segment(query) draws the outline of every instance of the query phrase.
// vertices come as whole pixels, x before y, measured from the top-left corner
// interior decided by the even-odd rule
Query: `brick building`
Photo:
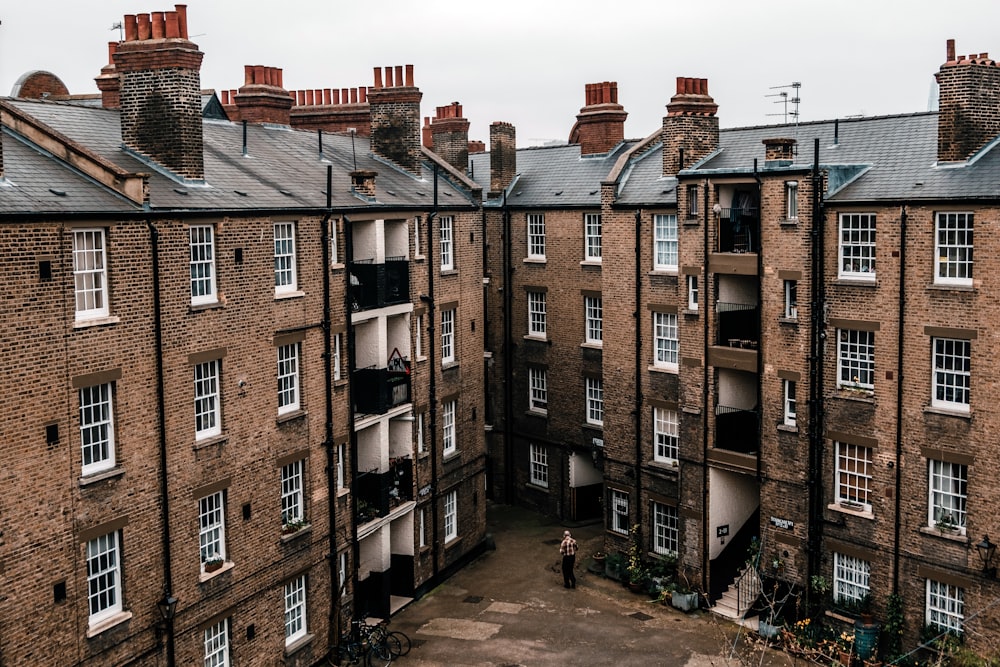
[[[248,68],[247,84],[236,97],[243,123],[227,121],[221,101],[200,89],[201,51],[188,37],[186,9],[125,16],[124,34],[97,80],[101,96],[68,96],[46,72],[22,78],[23,97],[0,98],[0,233],[4,241],[1,385],[8,398],[0,415],[0,577],[7,590],[0,604],[0,662],[7,664],[317,664],[330,655],[351,615],[385,616],[430,588],[484,547],[485,531],[482,227],[478,186],[421,145],[420,98],[411,66],[376,71],[363,119],[369,125],[352,134],[291,129],[292,100],[275,68]]]

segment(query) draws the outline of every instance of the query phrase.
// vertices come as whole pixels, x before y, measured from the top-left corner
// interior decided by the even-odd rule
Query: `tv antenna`
[[[108,29],[112,31],[115,30],[119,30],[119,37],[120,37],[119,41],[124,41],[123,30],[123,22],[116,22]]]
[[[783,105],[783,111],[780,113],[766,114],[769,116],[783,116],[784,124],[788,124],[788,117],[791,116],[796,124],[798,123],[800,98],[799,93],[801,86],[801,82],[793,82],[788,85],[776,86],[769,88],[772,90],[779,90],[779,92],[766,95],[766,97],[780,97],[774,103]],[[784,89],[792,89],[792,93],[789,97],[789,91]],[[793,109],[789,110],[790,102]]]

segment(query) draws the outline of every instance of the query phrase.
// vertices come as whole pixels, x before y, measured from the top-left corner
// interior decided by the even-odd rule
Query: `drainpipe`
[[[898,327],[896,383],[896,424],[895,481],[895,514],[893,558],[893,584],[892,589],[894,594],[899,592],[899,577],[900,558],[901,494],[902,474],[901,467],[903,440],[903,399],[904,343],[906,268],[907,215],[906,206],[902,205],[900,213],[900,231],[898,307]]]
[[[353,226],[351,220],[345,215],[343,219],[345,246],[345,260],[348,278],[344,293],[344,311],[346,315],[347,352],[350,362],[349,367],[353,368],[356,364],[356,333],[353,323],[353,308],[351,294],[351,280],[354,256],[353,243]],[[355,430],[355,384],[353,376],[347,385],[348,405],[348,425],[349,437],[348,444],[351,475],[351,488],[356,491],[358,476],[358,442]],[[360,558],[360,546],[358,536],[358,500],[352,492],[351,532],[352,538],[351,546],[352,558],[352,588],[356,600],[358,593],[358,566]],[[355,614],[360,611],[355,600]],[[330,501],[336,500],[334,495]]]
[[[429,389],[430,437],[431,484],[432,544],[432,556],[433,576],[437,577],[439,570],[438,509],[437,428],[437,376],[440,371],[436,361],[436,350],[440,342],[436,337],[436,310],[434,286],[434,275],[436,270],[434,250],[434,222],[438,215],[438,164],[433,164],[433,210],[427,215],[427,230],[426,237],[428,241],[427,259],[428,275],[428,295],[421,295],[421,300],[427,302],[429,329],[428,352],[430,368]],[[458,321],[453,323],[457,331]]]
[[[503,369],[504,417],[503,438],[504,454],[504,502],[511,505],[515,500],[513,476],[514,462],[512,435],[513,425],[512,389],[513,375],[512,306],[513,291],[511,283],[513,271],[512,262],[511,217],[507,202],[506,188],[503,192],[502,206],[503,238],[503,333],[504,365]]]
[[[633,315],[635,323],[634,346],[634,372],[635,382],[634,409],[635,483],[638,518],[637,523],[640,533],[637,537],[641,544],[642,537],[643,517],[641,471],[643,456],[643,444],[641,430],[643,407],[641,356],[642,352],[641,347],[642,336],[641,331],[641,231],[642,213],[640,208],[635,210],[634,270],[634,311]]]
[[[807,541],[809,555],[807,577],[821,573],[822,507],[822,488],[821,469],[823,453],[824,406],[823,391],[824,384],[825,318],[825,224],[821,190],[823,182],[819,167],[819,139],[814,139],[814,156],[811,180],[812,235],[811,290],[810,317],[811,321],[810,346],[809,430],[808,489],[809,499]]]
[[[757,360],[757,389],[758,393],[757,410],[757,432],[758,452],[756,464],[756,475],[759,487],[763,483],[762,464],[762,458],[760,447],[762,440],[762,406],[764,365],[763,360],[763,347],[760,343],[762,336],[762,302],[761,295],[762,291],[761,278],[764,274],[763,251],[763,218],[761,214],[762,208],[762,197],[763,183],[758,170],[758,161],[755,157],[753,164],[753,176],[757,184],[758,192],[758,215],[759,219],[758,238],[757,265],[758,289],[757,300],[758,351]]]
[[[702,509],[702,591],[709,591],[709,570],[710,566],[709,549],[709,467],[708,463],[709,453],[709,407],[708,403],[710,375],[709,362],[709,320],[708,297],[714,290],[710,290],[709,279],[709,223],[710,219],[708,210],[710,181],[706,177],[703,188],[703,253],[705,284],[702,289],[705,296],[706,311],[703,317],[703,365],[702,418],[703,449],[702,458],[702,492],[703,496]],[[679,364],[683,361],[678,359]]]
[[[160,283],[159,248],[159,231],[147,217],[146,223],[150,234],[151,248],[154,328],[157,414],[159,435],[159,450],[161,507],[163,566],[164,589],[163,602],[173,599],[172,586],[172,570],[167,451],[166,418],[163,349],[163,340]],[[172,614],[164,620],[166,633],[166,663],[168,667],[174,667],[175,661],[174,618]]]

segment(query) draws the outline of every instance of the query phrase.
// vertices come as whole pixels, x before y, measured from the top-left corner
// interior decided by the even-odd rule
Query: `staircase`
[[[727,587],[711,609],[716,614],[737,622],[742,621],[757,599],[761,590],[760,580],[756,570],[748,566],[743,566],[731,585]]]

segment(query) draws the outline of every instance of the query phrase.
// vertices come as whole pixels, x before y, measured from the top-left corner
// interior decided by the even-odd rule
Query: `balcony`
[[[760,220],[759,209],[746,207],[726,208],[719,209],[716,252],[742,254],[759,252],[760,234]]]
[[[384,263],[376,264],[373,259],[357,260],[351,263],[349,292],[352,308],[355,312],[397,304],[410,302],[409,264],[405,257],[389,257]]]
[[[759,451],[759,413],[755,410],[750,410],[721,405],[717,405],[715,412],[716,416],[715,433],[715,448],[746,454],[753,454]]]
[[[734,303],[721,301],[716,304],[717,320],[717,345],[727,347],[743,349],[757,349],[759,342],[759,306],[755,304]]]
[[[403,358],[402,363],[406,371],[391,371],[386,368],[369,367],[353,371],[351,377],[354,389],[353,393],[356,413],[371,414],[383,414],[392,408],[410,402],[411,391],[410,360]]]
[[[352,490],[356,494],[358,519],[360,525],[388,515],[390,510],[402,503],[413,500],[413,461],[409,458],[390,459],[389,469],[381,473],[373,471],[359,474]]]

